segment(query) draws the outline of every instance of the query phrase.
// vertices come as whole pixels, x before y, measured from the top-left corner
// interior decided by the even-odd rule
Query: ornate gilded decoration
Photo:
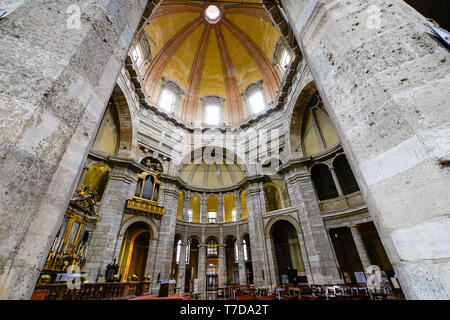
[[[56,277],[56,273],[65,273],[70,266],[78,266],[82,272],[85,262],[85,258],[88,247],[88,237],[87,226],[93,227],[101,219],[96,214],[94,205],[97,194],[96,189],[97,187],[93,185],[83,186],[75,192],[74,196],[71,200],[68,207],[63,221],[58,232],[48,256],[43,272],[45,274],[50,274]]]
[[[158,179],[162,169],[160,163],[153,162],[149,159],[145,159],[144,162],[146,169],[145,171],[137,175],[136,184],[134,190],[132,199],[127,200],[125,208],[126,212],[132,214],[149,216],[159,218],[164,214],[164,208],[158,205],[159,201],[161,186],[161,181]]]

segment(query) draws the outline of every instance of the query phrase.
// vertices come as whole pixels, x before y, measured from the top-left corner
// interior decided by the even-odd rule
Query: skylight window
[[[261,90],[257,90],[250,94],[248,98],[248,101],[250,105],[251,112],[254,114],[258,114],[264,110],[265,108],[264,96]]]
[[[213,5],[209,5],[205,11],[205,15],[208,22],[212,23],[217,22],[221,15],[220,9],[217,6]]]
[[[220,111],[221,107],[219,105],[215,104],[210,104],[205,106],[205,124],[210,125],[219,125],[220,121]]]
[[[169,113],[170,113],[174,110],[173,109],[176,99],[176,95],[168,89],[163,89],[162,93],[161,94],[159,105],[162,109]]]

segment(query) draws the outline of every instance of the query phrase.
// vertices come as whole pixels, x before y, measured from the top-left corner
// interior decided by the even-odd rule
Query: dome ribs
[[[144,78],[144,85],[148,95],[154,101],[153,97],[158,82],[160,78],[163,71],[175,53],[179,48],[192,33],[201,25],[203,25],[203,21],[202,17],[198,17],[188,24],[166,43],[164,47],[160,51],[151,63],[146,72]]]
[[[223,34],[219,26],[215,26],[214,28],[216,35],[221,59],[227,95],[227,103],[228,109],[229,119],[231,123],[235,124],[242,120],[242,104],[233,66],[231,60],[228,49],[225,42]]]
[[[261,73],[268,87],[271,101],[275,100],[277,96],[277,92],[280,86],[280,79],[274,67],[265,55],[263,51],[248,37],[246,33],[241,30],[240,28],[230,21],[224,17],[223,24],[239,41],[247,51],[257,66]]]
[[[186,98],[185,103],[183,109],[183,116],[187,121],[192,122],[195,118],[195,113],[197,109],[199,98],[200,86],[204,65],[206,53],[206,49],[211,28],[210,24],[206,24],[206,25],[199,43],[192,67],[192,69],[189,77],[189,81],[186,93]]]

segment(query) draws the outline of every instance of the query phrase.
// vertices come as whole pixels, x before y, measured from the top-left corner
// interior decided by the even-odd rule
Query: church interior
[[[341,1],[283,0],[208,1],[156,0],[75,1],[11,1],[0,1],[1,64],[0,93],[0,299],[63,300],[127,299],[138,300],[361,300],[450,299],[450,222],[449,218],[450,144],[450,54],[449,47],[427,24],[429,17],[444,30],[450,30],[449,4],[438,1],[403,0]]]

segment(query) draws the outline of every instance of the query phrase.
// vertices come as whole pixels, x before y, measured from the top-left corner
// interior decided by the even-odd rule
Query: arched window
[[[193,221],[193,213],[192,209],[189,209],[188,212],[188,221],[191,222]]]
[[[214,239],[210,239],[207,245],[207,254],[210,255],[216,255],[218,254],[217,247],[217,243]]]
[[[177,243],[176,256],[176,264],[179,264],[180,260],[181,250],[181,241],[180,239]]]
[[[190,260],[190,250],[191,244],[190,240],[187,241],[186,254],[186,264],[189,264]]]
[[[335,198],[339,196],[337,189],[335,185],[330,171],[327,165],[323,164],[319,164],[312,167],[311,172],[311,177],[319,200],[323,200]]]
[[[244,260],[247,261],[248,259],[247,244],[246,240],[244,238],[243,240],[243,248]]]
[[[333,164],[334,169],[340,185],[342,190],[344,194],[348,194],[353,193],[359,191],[359,187],[349,164],[345,155],[341,154],[334,159]]]
[[[235,221],[237,221],[237,214],[235,209],[233,209],[232,212],[232,219],[233,223]]]

